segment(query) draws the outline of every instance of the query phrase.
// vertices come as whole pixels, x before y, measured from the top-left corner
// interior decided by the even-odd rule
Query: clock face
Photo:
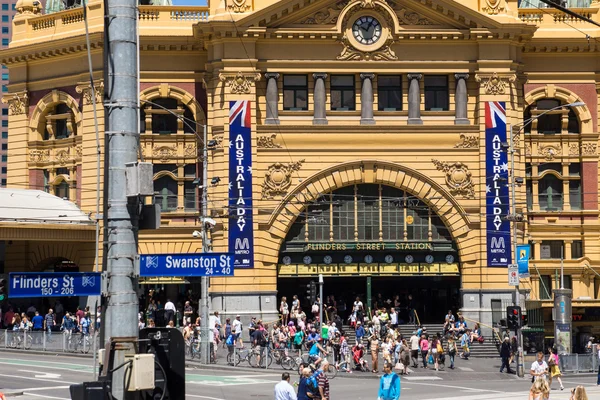
[[[332,257],[328,255],[327,254],[324,258],[324,263],[327,264],[331,264],[332,260]]]
[[[373,44],[379,40],[382,34],[382,27],[378,20],[373,17],[369,16],[362,16],[355,21],[352,27],[353,35],[356,40],[360,43],[366,45]]]
[[[348,264],[352,263],[353,260],[351,256],[350,255],[346,255],[344,258],[344,262]]]
[[[291,264],[291,258],[290,256],[286,256],[282,258],[284,259],[282,260],[285,265],[287,265]]]
[[[407,255],[405,258],[405,262],[409,264],[411,264],[414,260],[413,256],[411,255]]]
[[[385,258],[385,262],[389,264],[393,262],[393,260],[394,260],[392,255],[386,255]]]
[[[454,262],[454,257],[451,255],[447,255],[445,259],[448,264],[450,264]]]
[[[365,263],[368,263],[369,264],[373,262],[373,257],[370,255],[366,255],[364,259]]]
[[[306,257],[305,255],[303,259],[304,263],[305,264],[311,264],[312,260],[312,258],[311,257],[307,255]]]
[[[431,264],[432,262],[433,264],[434,259],[433,255],[427,255],[425,259],[427,263]]]

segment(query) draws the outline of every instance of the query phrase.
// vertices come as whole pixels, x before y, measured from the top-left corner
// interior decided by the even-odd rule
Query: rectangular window
[[[425,111],[449,111],[449,95],[448,76],[425,76],[424,86],[425,92]]]
[[[3,150],[7,150],[7,143],[2,143],[1,148]]]
[[[571,289],[572,291],[572,276],[570,275],[564,275],[563,277],[564,289]],[[560,283],[561,283],[560,276],[558,278],[558,285],[556,286],[561,286]]]
[[[552,277],[549,275],[542,275],[540,276],[539,287],[540,299],[543,300],[548,300],[552,298]]]
[[[533,194],[532,196],[533,188],[532,182],[530,179],[526,179],[526,201],[528,211],[533,209]]]
[[[7,131],[3,131],[1,136],[3,139],[7,139],[8,137],[8,133]]]
[[[549,240],[547,241],[542,241],[541,243],[540,250],[541,254],[540,255],[540,259],[560,259],[562,254],[564,258],[563,249],[563,241],[557,240]]]
[[[3,167],[1,168],[2,174],[6,174],[7,172],[7,167]]]
[[[8,46],[9,44],[9,39],[7,38],[2,38],[2,46]]]
[[[571,210],[581,210],[582,208],[581,184],[581,180],[573,180],[569,182],[569,198]]]
[[[190,181],[186,181],[184,184],[184,200],[185,202],[184,207],[186,211],[197,211],[197,186]]]
[[[576,240],[572,242],[571,247],[571,259],[578,259],[582,257],[583,257],[583,242],[580,240]]]
[[[2,22],[9,22],[9,16],[7,15],[2,15]]]
[[[331,75],[331,110],[344,111],[351,111],[355,110],[355,79],[353,75]]]
[[[7,73],[2,73],[2,80],[9,80],[9,74]]]
[[[6,187],[7,183],[7,180],[6,179],[2,179],[1,182],[1,183],[3,187]]]
[[[286,110],[297,111],[308,110],[308,80],[306,75],[283,75],[283,109]]]
[[[189,178],[195,178],[196,176],[196,164],[186,164],[184,167],[184,177]]]
[[[378,111],[402,111],[402,76],[383,76],[379,75],[377,80],[378,92]]]
[[[4,116],[8,116],[8,109],[4,108],[3,110],[2,108],[2,115]]]
[[[7,157],[6,155],[2,155],[2,159],[1,157],[2,162],[7,162]]]
[[[8,127],[8,120],[2,120],[2,122],[1,126],[4,127]]]
[[[2,27],[2,34],[9,34],[9,27]]]
[[[5,3],[3,3],[2,6],[2,11],[8,11],[9,9],[9,4]]]

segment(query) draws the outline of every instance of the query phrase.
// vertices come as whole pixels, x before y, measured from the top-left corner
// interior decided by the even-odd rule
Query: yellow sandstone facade
[[[280,295],[303,294],[307,282],[323,272],[331,290],[348,295],[386,290],[440,299],[421,312],[440,321],[448,308],[460,308],[468,317],[489,323],[498,321],[498,312],[513,300],[514,287],[508,286],[507,269],[488,267],[486,233],[485,104],[490,101],[506,102],[507,121],[515,133],[515,175],[525,180],[517,188],[517,210],[526,220],[517,224],[518,242],[532,244],[531,278],[521,280],[522,295],[549,311],[562,249],[567,284],[573,289],[574,314],[582,315],[581,332],[590,332],[595,308],[600,307],[600,237],[598,189],[598,28],[551,9],[521,8],[516,0],[332,0],[236,0],[228,3],[210,0],[208,7],[140,6],[140,157],[155,164],[156,200],[163,210],[160,230],[139,232],[139,253],[199,252],[202,244],[190,234],[199,227],[198,191],[193,181],[201,172],[202,129],[206,123],[210,141],[208,182],[217,176],[221,181],[209,188],[209,212],[217,222],[211,233],[212,251],[228,252],[229,204],[229,101],[248,100],[251,105],[254,252],[254,268],[236,270],[234,278],[211,278],[212,307],[232,313],[275,315]],[[19,0],[10,49],[2,51],[2,62],[9,66],[11,82],[3,100],[10,104],[8,187],[36,188],[67,195],[84,211],[95,213],[96,181],[103,183],[103,169],[96,175],[96,144],[82,8],[44,15],[31,0]],[[103,146],[103,2],[92,0],[88,5],[91,52],[96,85],[101,150]],[[600,3],[591,0],[580,12],[600,23]],[[94,257],[82,257],[80,270],[92,270]],[[25,260],[8,265],[9,272],[33,265]]]

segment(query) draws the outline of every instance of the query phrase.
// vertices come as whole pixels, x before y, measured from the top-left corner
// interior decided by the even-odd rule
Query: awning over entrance
[[[10,189],[0,189],[0,240],[47,241],[65,241],[84,242],[95,241],[95,221],[93,220],[73,203],[40,190]]]

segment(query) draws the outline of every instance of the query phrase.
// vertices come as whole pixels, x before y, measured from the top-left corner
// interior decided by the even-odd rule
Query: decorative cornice
[[[587,143],[583,143],[581,147],[581,151],[582,155],[587,156],[596,156],[597,154],[597,144],[595,143],[585,142]]]
[[[547,161],[551,161],[558,157],[562,156],[562,148],[561,144],[555,143],[551,144],[548,144],[543,146],[539,148],[539,155],[540,155],[544,156]]]
[[[219,73],[219,80],[229,87],[232,94],[247,94],[251,93],[251,89],[255,82],[261,79],[261,74],[257,72],[244,72],[240,71],[236,73],[228,72],[223,72]]]
[[[88,83],[83,83],[76,86],[76,92],[83,95],[83,105],[92,105],[92,94],[91,85]],[[96,104],[102,104],[103,99],[104,85],[103,81],[97,81],[94,85],[94,90],[96,97]]]
[[[300,22],[302,24],[315,24],[320,25],[333,24],[337,23],[338,18],[341,12],[344,8],[349,2],[349,0],[343,0],[335,3],[333,7],[329,7],[325,10],[319,11],[307,17]]]
[[[274,139],[276,138],[277,134],[273,134],[269,135],[261,135],[257,136],[257,148],[281,148],[282,146],[275,142]]]
[[[376,50],[370,52],[368,51],[362,51],[355,48],[350,42],[346,35],[342,36],[341,42],[344,47],[341,53],[337,58],[338,60],[349,61],[349,60],[356,61],[360,60],[371,61],[393,61],[398,59],[395,53],[390,47],[394,43],[393,36],[390,34],[384,44]]]
[[[505,94],[508,83],[516,82],[516,74],[504,74],[500,75],[496,72],[490,74],[476,74],[475,77],[476,82],[480,83],[485,90],[485,94],[492,95],[498,95]]]
[[[9,111],[10,115],[17,115],[28,114],[29,103],[29,99],[27,91],[21,91],[8,94],[2,97],[2,103],[9,105]]]
[[[445,181],[452,195],[459,195],[471,199],[475,197],[474,183],[472,179],[472,174],[466,165],[460,162],[450,163],[444,162],[434,159],[431,160],[439,171],[443,171],[445,174]]]
[[[479,146],[479,137],[474,135],[470,136],[464,135],[466,134],[461,134],[460,136],[461,142],[454,145],[454,148],[478,148]]]

